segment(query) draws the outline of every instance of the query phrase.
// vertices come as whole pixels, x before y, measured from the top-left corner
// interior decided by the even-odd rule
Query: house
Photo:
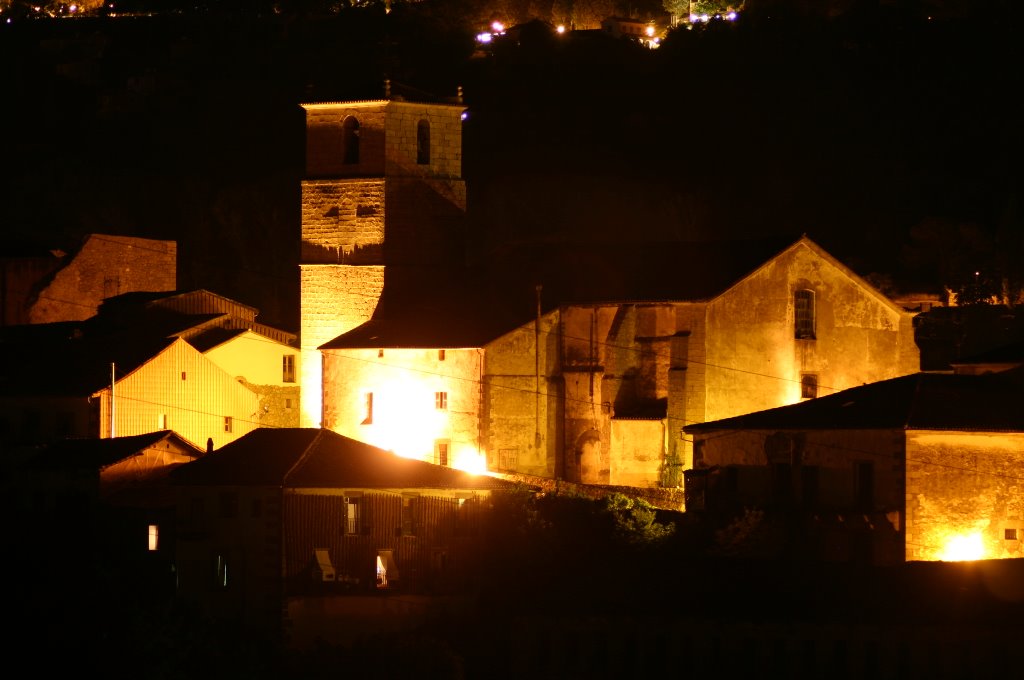
[[[165,483],[170,470],[200,457],[204,452],[169,430],[104,439],[68,439],[28,448],[4,459],[4,501],[8,516],[14,518],[7,538],[15,553],[26,555],[50,555],[46,560],[21,560],[42,575],[53,571],[54,585],[67,585],[69,579],[91,581],[97,576],[88,571],[97,566],[118,577],[118,582],[159,586],[166,595],[173,585],[174,497]]]
[[[172,241],[103,234],[87,234],[76,251],[64,255],[47,276],[36,281],[24,297],[24,306],[28,324],[83,320],[95,315],[103,299],[134,291],[172,291],[176,289],[177,273],[177,243]]]
[[[172,473],[178,493],[178,572],[180,597],[207,608],[209,614],[297,634],[315,621],[318,635],[328,640],[333,634],[353,636],[409,615],[410,597],[420,598],[414,608],[427,606],[424,596],[443,596],[463,589],[475,579],[476,537],[485,518],[490,494],[514,487],[509,482],[405,458],[326,430],[314,428],[262,428]],[[360,629],[329,630],[346,620]]]
[[[686,251],[696,264],[665,278],[679,252],[668,248],[635,256],[627,246],[615,247],[624,262],[611,277],[582,246],[574,250],[579,266],[569,275],[544,274],[553,285],[539,289],[532,320],[526,305],[505,311],[499,297],[486,305],[467,292],[465,306],[453,310],[426,299],[451,298],[434,287],[402,304],[384,298],[370,321],[323,344],[323,427],[428,461],[485,460],[487,469],[592,484],[639,487],[681,484],[681,472],[693,465],[683,426],[793,403],[858,385],[918,371],[911,313],[895,304],[805,236],[779,250],[767,250],[763,244],[688,244]],[[560,254],[548,251],[555,272]],[[533,260],[542,275],[543,256]]]
[[[860,559],[884,564],[905,561],[1021,557],[1024,522],[1018,485],[1024,474],[1024,376],[1020,369],[979,375],[922,372],[848,389],[802,403],[684,427],[694,441],[694,468],[686,476],[687,508],[706,511],[757,508],[798,513],[804,524],[798,540],[821,556],[831,559]]]

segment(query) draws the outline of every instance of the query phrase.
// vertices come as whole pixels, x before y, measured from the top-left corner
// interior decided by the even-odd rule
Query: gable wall
[[[209,438],[216,449],[256,428],[257,396],[185,342],[179,340],[131,374],[119,378],[115,385],[114,436],[127,436],[169,429],[204,450]],[[110,404],[110,387],[97,393],[100,399],[99,437],[111,437]],[[225,432],[225,416],[232,417],[232,432]],[[166,414],[166,423],[161,421],[161,414]]]
[[[714,420],[799,402],[801,372],[817,373],[820,396],[847,388],[919,371],[919,359],[908,315],[882,302],[867,288],[802,244],[773,260],[709,304],[707,320],[707,420]],[[816,339],[795,339],[794,292],[806,288],[816,292]]]
[[[39,292],[28,310],[29,323],[44,323],[60,321],[83,320],[95,315],[100,304],[105,298],[136,291],[172,291],[176,289],[177,251],[175,242],[129,237],[91,234],[80,251],[55,273],[49,284]]]

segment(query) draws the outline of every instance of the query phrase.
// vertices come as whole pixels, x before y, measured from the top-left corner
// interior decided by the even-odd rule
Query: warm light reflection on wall
[[[300,374],[301,378],[300,403],[301,407],[300,422],[301,427],[320,427],[322,414],[322,366],[320,353],[315,350],[303,349],[301,359],[303,369]]]
[[[943,544],[942,552],[937,558],[943,561],[971,561],[983,559],[986,553],[980,531],[967,534],[954,534],[947,537]]]
[[[327,424],[334,430],[404,457],[437,463],[436,443],[442,440],[448,444],[447,465],[470,472],[480,473],[486,470],[486,457],[477,447],[478,419],[478,388],[479,354],[475,351],[469,353],[448,351],[442,361],[436,350],[389,350],[382,356],[372,351],[362,355],[350,354],[339,366],[340,374],[354,381],[346,386],[348,406]],[[445,398],[439,401],[438,395],[443,393]]]

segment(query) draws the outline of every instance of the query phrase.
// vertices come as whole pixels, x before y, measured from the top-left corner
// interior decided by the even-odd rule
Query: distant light
[[[493,33],[503,33],[505,30],[504,24],[498,21],[494,21],[491,26]]]
[[[694,14],[690,14],[689,17],[689,21],[692,23],[698,22],[700,18],[698,15]]]
[[[492,38],[492,34],[485,32],[477,35],[477,41],[483,43],[487,43],[491,42]]]
[[[69,7],[69,11],[72,13],[76,12],[78,10],[78,6],[73,4]]]
[[[700,17],[700,21],[704,23],[705,23],[709,22],[710,18],[708,14],[701,14]]]
[[[653,26],[647,26],[646,28],[646,32],[647,36],[652,37],[654,36],[655,30]]]
[[[725,19],[726,19],[730,21],[734,21],[736,20],[738,15],[735,11],[731,11],[725,15]]]
[[[464,121],[468,119],[469,115],[467,111],[463,111],[461,114],[461,120]]]
[[[556,32],[560,34],[564,34],[566,29],[565,30],[565,26],[560,24],[556,28]]]

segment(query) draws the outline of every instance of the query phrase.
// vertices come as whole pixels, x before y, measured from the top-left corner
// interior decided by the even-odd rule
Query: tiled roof
[[[173,439],[178,446],[192,450],[197,458],[204,452],[196,448],[171,431],[165,430],[146,434],[112,438],[76,439],[62,440],[40,447],[25,465],[32,469],[68,469],[99,470],[129,458],[164,440]]]
[[[176,470],[173,476],[178,483],[204,485],[240,485],[285,486],[291,488],[417,488],[488,489],[511,488],[510,483],[484,475],[474,475],[454,469],[400,457],[389,452],[330,431],[313,428],[260,428],[202,458]]]
[[[973,375],[958,375],[942,373],[919,373],[860,386],[797,404],[684,427],[687,434],[737,429],[772,430],[910,429],[971,431],[978,432],[1024,431],[1024,373],[1014,371],[999,374]]]

